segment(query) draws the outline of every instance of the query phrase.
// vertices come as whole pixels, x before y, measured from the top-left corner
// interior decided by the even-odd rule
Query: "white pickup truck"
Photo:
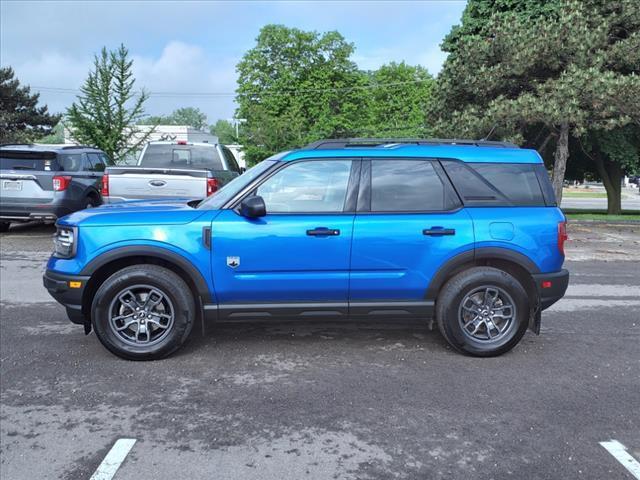
[[[136,166],[107,167],[103,176],[101,193],[104,203],[113,203],[137,199],[184,198],[201,199],[212,194],[225,184],[242,173],[233,154],[224,145],[181,141],[158,141],[148,143],[142,151]]]

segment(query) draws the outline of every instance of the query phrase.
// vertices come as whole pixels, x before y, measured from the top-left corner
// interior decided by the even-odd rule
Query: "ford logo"
[[[156,187],[161,187],[165,185],[166,185],[166,181],[160,180],[151,180],[153,181],[149,181],[149,185]]]

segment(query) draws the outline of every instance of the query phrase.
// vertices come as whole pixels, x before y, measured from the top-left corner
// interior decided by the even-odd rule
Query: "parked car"
[[[176,198],[203,198],[212,194],[229,181],[239,175],[241,171],[232,153],[223,145],[182,141],[158,141],[147,144],[141,153],[136,166],[127,166],[109,167],[103,179],[102,194],[109,204],[133,199]]]
[[[6,231],[12,222],[22,222],[34,220],[52,221],[75,211],[100,205],[102,201],[100,190],[103,172],[112,162],[103,151],[91,147],[62,145],[21,145],[0,145],[0,231]]]
[[[157,359],[171,354],[185,342],[195,322],[287,318],[372,319],[381,317],[435,319],[442,334],[454,349],[474,356],[500,355],[515,346],[528,328],[539,334],[541,313],[564,295],[570,276],[563,268],[566,221],[556,202],[546,170],[537,151],[517,148],[511,144],[479,141],[366,141],[326,140],[264,160],[203,201],[178,200],[123,203],[78,212],[59,220],[54,252],[44,275],[44,284],[55,299],[64,305],[72,322],[83,324],[87,334],[93,329],[104,346],[117,355],[130,359]]]

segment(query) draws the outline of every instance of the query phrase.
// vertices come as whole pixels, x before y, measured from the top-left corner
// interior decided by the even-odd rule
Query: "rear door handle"
[[[432,227],[429,229],[424,229],[423,231],[423,235],[434,236],[456,235],[455,234],[455,229],[446,228],[438,227]]]
[[[324,227],[317,227],[314,229],[308,230],[307,229],[306,234],[310,236],[336,236],[340,235],[340,230],[338,229],[331,229]]]

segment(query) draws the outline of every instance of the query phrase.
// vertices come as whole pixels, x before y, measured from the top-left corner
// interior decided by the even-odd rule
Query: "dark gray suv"
[[[113,164],[103,151],[89,147],[58,145],[1,145],[0,150],[0,231],[7,231],[11,222],[23,222],[33,220],[47,220],[52,221],[75,211],[100,205],[102,201],[100,190],[104,168]]]

